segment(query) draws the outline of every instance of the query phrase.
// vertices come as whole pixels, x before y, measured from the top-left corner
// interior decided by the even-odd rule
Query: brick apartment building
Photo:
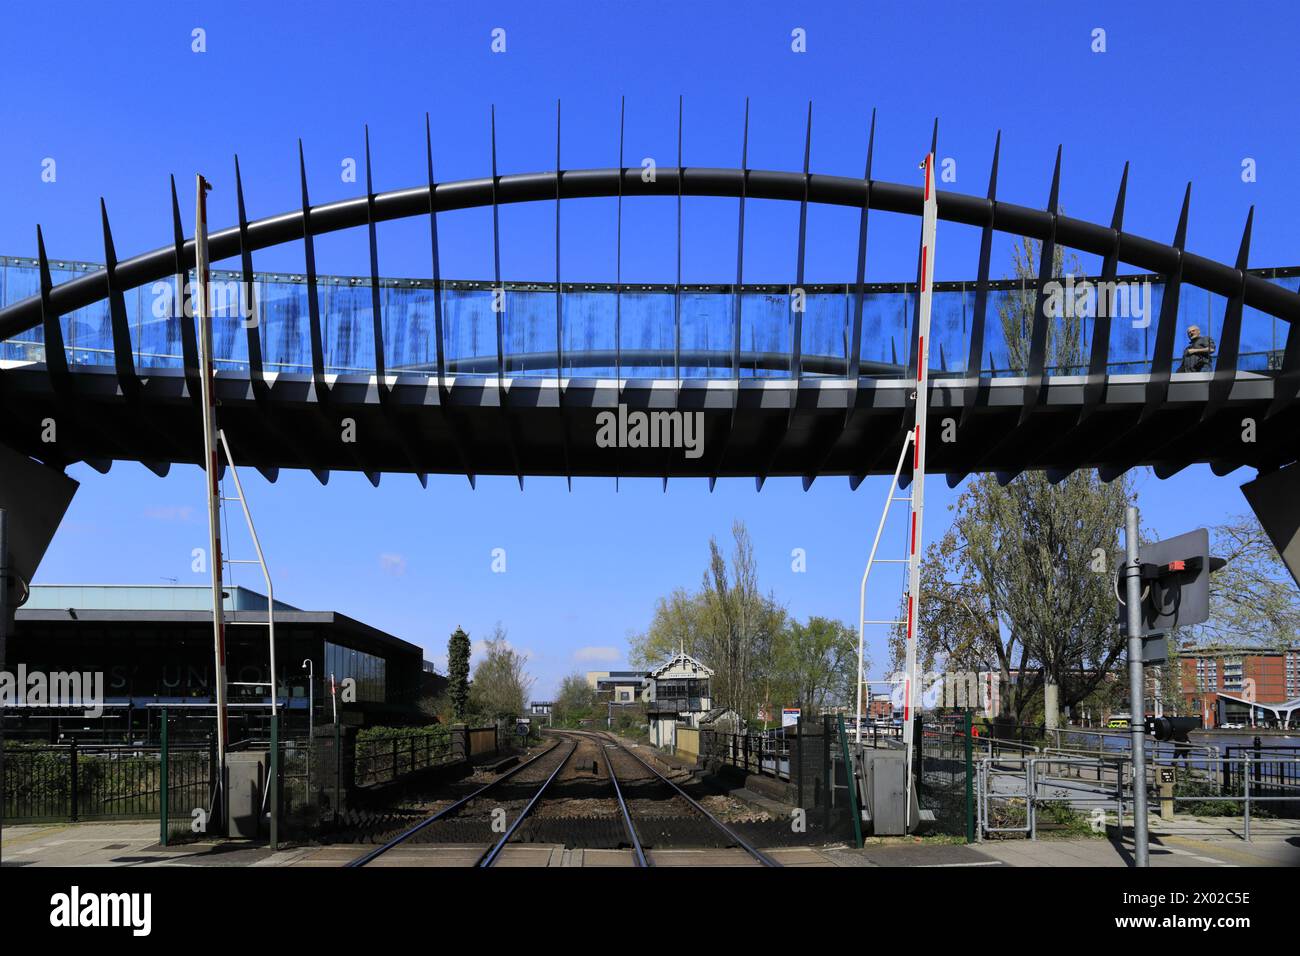
[[[1181,652],[1179,658],[1182,674],[1181,690],[1189,715],[1203,715],[1207,728],[1230,722],[1250,722],[1249,708],[1241,701],[1253,701],[1265,705],[1293,702],[1300,697],[1300,642],[1294,642],[1284,650],[1244,646],[1222,645],[1188,648]]]

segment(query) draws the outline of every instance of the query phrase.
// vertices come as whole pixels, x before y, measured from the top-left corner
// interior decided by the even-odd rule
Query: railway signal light
[[[1139,551],[1143,637],[1166,633],[1176,626],[1186,626],[1205,622],[1209,616],[1209,575],[1226,564],[1225,560],[1209,556],[1208,531],[1204,528],[1169,539],[1143,544]],[[1123,557],[1117,563],[1116,575],[1117,621],[1122,627],[1126,620],[1125,598],[1119,586],[1119,580],[1123,575]]]
[[[1189,743],[1189,731],[1201,729],[1203,725],[1201,717],[1174,716],[1172,717],[1150,717],[1145,720],[1145,732],[1159,741],[1173,741],[1179,743]]]

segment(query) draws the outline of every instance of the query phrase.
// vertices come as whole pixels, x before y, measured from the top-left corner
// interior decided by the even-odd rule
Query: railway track
[[[514,820],[478,859],[475,865],[481,867],[492,866],[500,852],[577,749],[577,741],[560,736],[554,745],[410,827],[376,848],[348,863],[347,867],[364,867],[396,847],[422,842],[438,842],[427,838],[436,836],[435,826],[456,821],[458,816],[482,815],[484,809],[489,809],[488,820],[493,819],[496,810],[504,810],[512,800],[493,801],[504,805],[488,807],[486,803],[489,794],[497,794],[505,790],[508,784],[536,787]],[[540,782],[528,779],[541,777]]]
[[[550,748],[405,829],[347,865],[363,867],[396,847],[430,843],[489,844],[473,865],[484,868],[496,865],[506,847],[513,844],[557,842],[593,846],[626,846],[631,850],[635,867],[653,865],[645,846],[691,845],[739,848],[763,866],[780,866],[693,798],[674,781],[608,734],[582,731],[558,731]],[[613,809],[577,817],[563,815],[563,806],[575,796],[594,797],[611,793]],[[501,830],[502,812],[510,822]],[[604,765],[603,780],[597,764]],[[598,760],[589,753],[594,747]]]
[[[589,737],[599,742],[611,783],[616,793],[623,820],[638,859],[637,865],[650,865],[642,849],[642,834],[648,828],[671,839],[672,831],[678,828],[671,824],[682,816],[703,822],[706,829],[720,838],[721,845],[738,847],[763,866],[776,867],[780,864],[756,848],[691,796],[678,784],[609,734],[574,731],[576,735]],[[645,790],[658,788],[669,793],[672,802],[689,807],[690,813],[668,815],[661,812],[653,817],[638,814],[632,807],[646,803]],[[629,800],[625,795],[625,787],[628,792],[638,794]],[[616,769],[616,763],[622,763],[623,770]]]

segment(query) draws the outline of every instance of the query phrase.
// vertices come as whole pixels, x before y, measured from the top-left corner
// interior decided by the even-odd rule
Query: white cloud
[[[401,554],[385,552],[379,555],[380,566],[383,571],[394,576],[403,576],[407,568],[407,563],[405,557]]]
[[[609,646],[587,646],[577,650],[574,654],[574,660],[582,662],[612,662],[617,661],[623,656],[617,648]]]

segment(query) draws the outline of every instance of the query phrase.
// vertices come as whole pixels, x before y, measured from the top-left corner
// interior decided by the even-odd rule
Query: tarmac
[[[106,822],[7,826],[0,833],[0,867],[252,866],[338,868],[365,852],[365,847],[348,845],[295,847],[272,851],[264,845],[236,840],[211,840],[161,847],[156,822]],[[1132,867],[1134,847],[1129,833],[1121,837],[1113,827],[1107,837],[997,840],[970,845],[909,838],[871,840],[861,849],[845,846],[778,848],[763,851],[786,867],[985,867],[1008,866],[1073,867]],[[1294,820],[1255,821],[1249,843],[1222,826],[1215,830],[1205,821],[1190,820],[1159,824],[1153,817],[1149,855],[1151,867],[1300,867],[1300,828]],[[632,854],[627,850],[569,849],[559,845],[529,844],[506,847],[497,865],[513,867],[632,867]],[[452,867],[473,865],[486,847],[444,844],[394,848],[371,866]],[[741,849],[667,849],[647,851],[652,866],[753,866],[758,864]]]

